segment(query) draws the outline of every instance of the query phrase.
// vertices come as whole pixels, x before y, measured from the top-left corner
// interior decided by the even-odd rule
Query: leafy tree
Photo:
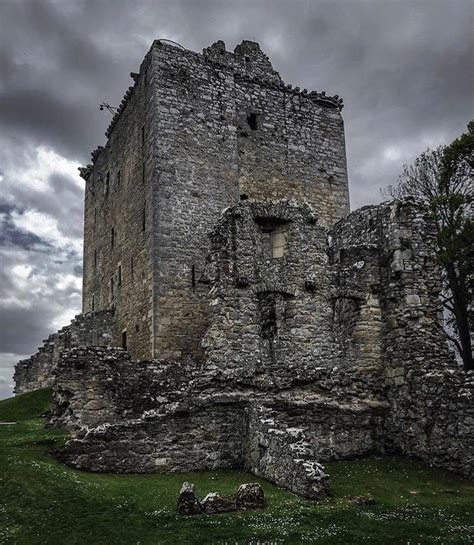
[[[446,334],[459,352],[466,370],[474,369],[471,333],[473,324],[474,260],[474,215],[473,211],[474,195],[474,120],[468,124],[468,131],[447,146],[441,146],[434,150],[426,150],[415,160],[413,165],[405,165],[397,187],[388,187],[387,193],[393,197],[414,196],[426,202],[429,206],[437,228],[437,256],[443,272],[445,289],[442,294],[443,304],[448,311],[448,318],[445,325]]]

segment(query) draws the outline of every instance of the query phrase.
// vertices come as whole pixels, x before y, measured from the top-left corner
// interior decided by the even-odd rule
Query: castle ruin
[[[441,285],[434,251],[435,231],[427,209],[410,199],[366,207],[350,214],[341,98],[284,84],[257,43],[244,41],[231,54],[220,40],[199,54],[162,41],[154,41],[107,131],[107,144],[92,152],[92,163],[80,171],[85,183],[83,314],[48,340],[38,354],[16,364],[16,393],[53,385],[54,395],[51,424],[68,427],[72,435],[60,457],[69,464],[86,470],[126,472],[181,471],[222,468],[244,468],[305,497],[320,498],[328,492],[328,479],[321,462],[387,452],[399,452],[472,477],[474,445],[473,375],[458,368],[439,326]]]

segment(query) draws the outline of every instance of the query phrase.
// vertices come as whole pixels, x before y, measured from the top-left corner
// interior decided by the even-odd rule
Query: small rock
[[[375,500],[372,496],[368,495],[364,495],[362,496],[352,496],[348,498],[348,502],[349,501],[358,505],[373,505],[375,504]]]
[[[217,493],[212,492],[206,495],[201,504],[204,512],[210,514],[227,512],[236,511],[237,507],[235,499],[233,496],[227,496]]]
[[[236,499],[236,503],[239,508],[246,509],[250,509],[263,508],[264,504],[264,493],[262,487],[257,483],[245,483],[240,486],[237,492]]]
[[[194,483],[184,482],[182,486],[178,497],[177,508],[179,514],[190,515],[194,515],[199,514],[203,512],[203,508],[197,497]]]

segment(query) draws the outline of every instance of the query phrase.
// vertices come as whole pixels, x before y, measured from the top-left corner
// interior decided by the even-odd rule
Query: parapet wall
[[[14,377],[15,385],[15,394],[22,394],[33,390],[52,386],[54,369],[58,362],[62,351],[69,348],[80,346],[109,346],[116,343],[114,311],[99,311],[77,315],[72,321],[70,325],[64,327],[56,333],[49,336],[44,342],[43,346],[39,348],[37,353],[27,359],[19,361],[16,365]]]

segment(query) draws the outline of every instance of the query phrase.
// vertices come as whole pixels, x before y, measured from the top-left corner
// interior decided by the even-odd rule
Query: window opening
[[[120,264],[118,267],[118,286],[120,287],[122,284],[122,268]]]
[[[94,311],[95,311],[95,294],[92,295],[91,306],[91,310]]]
[[[121,171],[119,170],[117,174],[117,186],[119,187],[121,183]]]
[[[122,330],[121,341],[121,345],[124,350],[127,350],[127,333],[125,329],[123,332]]]
[[[110,189],[110,172],[107,172],[106,178],[105,191],[105,196],[108,197]]]
[[[286,224],[278,224],[266,223],[262,225],[263,245],[265,257],[268,259],[280,258],[285,256],[287,232]]]
[[[250,129],[254,131],[258,129],[259,115],[253,112],[247,115],[247,122],[250,128]]]
[[[134,259],[132,255],[130,263],[130,269],[132,280],[134,276]]]
[[[243,201],[248,200],[249,198],[247,194],[244,193],[240,195],[240,200]]]
[[[192,265],[191,274],[192,288],[195,289],[196,282],[195,275],[195,267],[196,266]]]
[[[145,126],[142,126],[141,129],[141,145],[143,146],[145,142]]]
[[[115,297],[115,292],[114,279],[115,278],[111,277],[109,283],[109,301],[111,302],[113,301]]]
[[[115,242],[115,231],[113,227],[111,229],[111,247],[114,248]]]

